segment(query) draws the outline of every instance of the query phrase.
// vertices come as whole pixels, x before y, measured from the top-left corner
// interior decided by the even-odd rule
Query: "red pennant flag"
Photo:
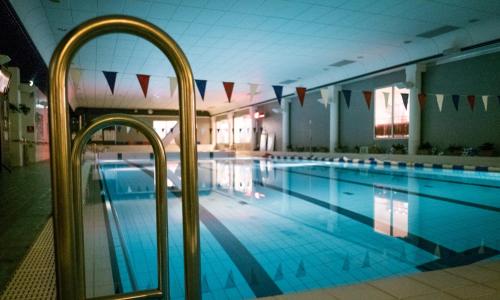
[[[298,98],[300,102],[301,106],[303,106],[304,101],[305,97],[306,89],[305,87],[296,87],[296,91],[298,96]]]
[[[150,75],[137,74],[136,76],[137,76],[139,82],[145,98],[147,97],[148,88],[149,84]]]
[[[372,94],[372,91],[363,91],[364,98],[368,108],[370,110]]]
[[[226,94],[228,98],[228,101],[231,102],[231,98],[234,86],[234,82],[223,82],[223,84]]]
[[[427,98],[426,94],[425,93],[421,93],[418,95],[418,99],[420,106],[421,110],[423,110],[424,109]]]
[[[475,97],[474,95],[470,95],[466,97],[468,98],[467,99],[470,107],[472,111],[474,110],[475,102]]]

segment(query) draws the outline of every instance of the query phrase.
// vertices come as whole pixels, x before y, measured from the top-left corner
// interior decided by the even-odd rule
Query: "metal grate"
[[[21,264],[14,274],[5,291],[0,297],[1,300],[20,299],[27,300],[34,299],[56,299],[56,281],[55,272],[54,253],[53,236],[52,219],[51,217],[34,243]]]

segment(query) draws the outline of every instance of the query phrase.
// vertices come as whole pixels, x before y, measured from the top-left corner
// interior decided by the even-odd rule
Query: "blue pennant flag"
[[[458,108],[460,96],[458,95],[452,95],[452,99],[454,106],[456,110],[457,112],[458,110]]]
[[[195,83],[196,83],[198,89],[202,99],[203,101],[204,99],[206,88],[207,80],[201,80],[195,79]]]
[[[348,108],[350,107],[351,94],[351,90],[342,90],[342,93],[344,96],[345,101]]]
[[[408,102],[409,94],[407,93],[401,93],[402,100],[405,108],[407,111]]]
[[[283,88],[283,86],[278,85],[274,85],[271,87],[273,87],[275,94],[279,104],[281,104]]]
[[[105,77],[110,89],[112,93],[113,94],[114,94],[114,90],[116,81],[117,72],[107,71],[102,71]]]

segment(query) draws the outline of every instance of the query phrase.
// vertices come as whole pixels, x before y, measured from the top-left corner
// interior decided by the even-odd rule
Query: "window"
[[[216,140],[217,144],[229,144],[229,123],[227,119],[223,119],[216,122],[216,131],[217,129]]]
[[[245,115],[234,118],[234,125],[235,129],[234,136],[234,142],[237,143],[250,143],[251,139],[252,121],[251,116],[249,115]]]
[[[410,90],[405,88],[400,89],[394,86],[382,88],[375,90],[375,120],[374,124],[375,128],[375,138],[394,138],[396,139],[407,138],[409,133],[409,105],[405,105],[403,100],[405,95],[408,102],[409,100]]]

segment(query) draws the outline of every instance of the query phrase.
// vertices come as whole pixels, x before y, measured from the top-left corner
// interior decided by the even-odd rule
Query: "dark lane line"
[[[343,179],[336,177],[331,177],[322,175],[307,173],[274,167],[276,168],[273,169],[281,172],[307,176],[348,183],[358,185],[383,189],[417,196],[421,197],[425,197],[431,199],[466,206],[486,210],[497,212],[500,212],[500,208],[483,204],[474,203],[461,200],[427,194],[409,191],[404,189],[392,187],[386,185],[366,183],[347,179]]]
[[[486,184],[467,182],[463,182],[443,179],[437,178],[422,177],[416,176],[406,175],[398,174],[403,173],[396,170],[390,169],[391,173],[383,172],[384,171],[368,168],[358,169],[350,168],[346,168],[335,166],[330,166],[316,165],[313,167],[327,168],[331,167],[345,171],[356,173],[360,170],[366,171],[369,173],[386,176],[392,176],[406,178],[412,178],[421,180],[434,181],[449,183],[463,185],[468,185],[482,187],[492,188],[496,189],[500,189],[500,186]]]
[[[265,183],[259,180],[254,180],[253,182],[258,185],[295,197],[320,207],[333,211],[350,219],[373,228],[375,223],[374,219],[356,212],[321,200],[310,196],[277,186]],[[438,244],[417,235],[408,232],[408,236],[404,238],[400,237],[394,237],[419,248],[433,255]],[[453,256],[458,252],[440,245],[439,246],[443,257]]]
[[[500,254],[500,251],[485,246],[476,247],[459,253],[449,248],[443,246],[417,235],[408,232],[407,237],[392,237],[403,241],[435,256],[438,248],[441,256],[432,261],[416,266],[416,268],[422,271],[430,271],[453,267],[462,266],[477,262]],[[298,198],[323,208],[331,210],[360,223],[367,225],[374,228],[374,219],[335,205],[312,197],[276,186],[264,183],[258,180],[253,180],[255,184]]]
[[[245,279],[248,285],[252,290],[256,297],[264,297],[284,294],[276,284],[254,256],[251,253],[227,227],[221,222],[207,209],[201,204],[199,204],[200,219],[205,226],[224,249]],[[154,177],[154,173],[141,165],[125,160],[127,164],[138,168],[151,177]],[[181,197],[180,192],[171,192],[176,196]]]

